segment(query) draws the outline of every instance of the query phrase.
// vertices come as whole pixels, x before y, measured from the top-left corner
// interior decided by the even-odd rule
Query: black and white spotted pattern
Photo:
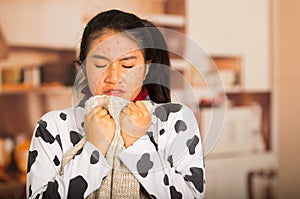
[[[191,110],[182,104],[174,103],[168,103],[166,104],[154,104],[152,116],[152,124],[145,135],[138,139],[134,144],[123,151],[118,156],[120,159],[136,177],[144,188],[152,198],[204,198],[205,186],[205,174],[201,140],[196,120]],[[84,132],[80,131],[79,127],[83,125],[83,117],[75,117],[73,108],[60,111],[53,111],[43,116],[37,125],[32,140],[29,155],[27,173],[27,198],[84,198],[98,188],[111,169],[105,158],[97,148],[88,142],[85,145],[64,168],[64,174],[60,177],[59,172],[63,155],[84,137]]]

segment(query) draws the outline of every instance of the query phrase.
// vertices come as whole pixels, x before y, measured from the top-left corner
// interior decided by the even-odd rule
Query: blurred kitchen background
[[[270,199],[287,198],[291,199],[300,197],[300,143],[300,104],[300,94],[298,86],[300,82],[300,28],[299,17],[300,1],[294,0],[143,0],[0,0],[0,198],[24,198],[28,147],[36,123],[41,115],[48,111],[72,106],[72,86],[76,72],[71,63],[76,59],[81,35],[86,22],[98,12],[112,8],[116,8],[132,12],[151,21],[160,27],[171,29],[184,34],[203,47],[218,70],[211,71],[221,76],[225,87],[225,91],[208,95],[204,79],[212,79],[210,73],[200,75],[195,72],[195,67],[180,56],[172,55],[173,68],[186,78],[196,94],[196,114],[204,143],[210,127],[212,115],[215,110],[226,108],[225,123],[221,134],[213,150],[206,154],[207,199]],[[178,80],[175,72],[172,77],[174,96],[180,96],[187,88],[184,82]],[[185,50],[185,43],[180,43],[172,35],[166,35],[173,49]]]

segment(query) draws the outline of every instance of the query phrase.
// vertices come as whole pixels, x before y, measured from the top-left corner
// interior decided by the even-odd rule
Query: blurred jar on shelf
[[[12,151],[13,153],[14,144],[13,140],[10,138],[6,137],[4,138],[0,138],[0,172],[2,173],[9,165],[11,161]]]
[[[3,69],[2,74],[2,78],[3,84],[18,84],[22,82],[22,69],[18,68],[11,67],[13,68],[9,68]]]
[[[14,157],[16,164],[17,167],[22,174],[26,174],[27,170],[27,166],[28,158],[30,143],[30,139],[23,135],[20,135],[16,137],[16,144],[14,153]]]

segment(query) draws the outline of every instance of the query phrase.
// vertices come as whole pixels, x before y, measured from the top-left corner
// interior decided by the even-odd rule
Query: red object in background
[[[220,94],[218,95],[213,98],[202,98],[200,102],[199,103],[199,107],[215,107],[219,106],[224,103],[226,99],[226,95],[224,94]]]

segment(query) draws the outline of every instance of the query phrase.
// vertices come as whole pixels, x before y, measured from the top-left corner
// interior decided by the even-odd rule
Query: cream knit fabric
[[[146,194],[144,190],[140,189],[140,183],[124,164],[119,160],[118,155],[121,151],[125,149],[123,140],[121,136],[119,118],[121,110],[130,102],[122,98],[110,96],[103,95],[101,96],[93,96],[86,102],[85,106],[86,114],[87,114],[97,106],[101,105],[103,107],[107,109],[114,120],[116,125],[116,130],[115,135],[106,155],[106,159],[113,169],[111,171],[102,182],[100,188],[96,190],[87,197],[89,199],[94,199],[98,198],[105,199],[133,199],[148,198],[148,194]],[[77,152],[79,150],[84,146],[85,142],[85,136],[82,140],[63,156],[62,168],[72,159]],[[150,101],[142,101],[150,112],[152,108],[152,105]],[[61,175],[63,171],[61,168]]]

